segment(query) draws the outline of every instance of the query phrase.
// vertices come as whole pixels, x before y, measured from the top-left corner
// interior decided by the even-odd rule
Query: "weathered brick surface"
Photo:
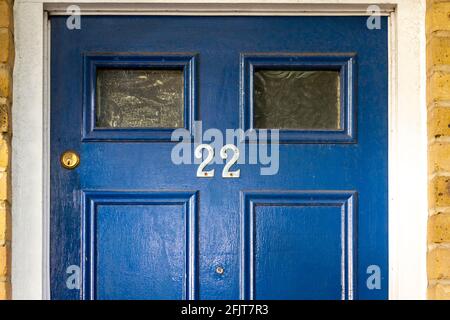
[[[436,248],[429,251],[428,256],[428,274],[429,280],[446,280],[450,279],[450,248]]]
[[[7,277],[6,279],[0,280],[0,300],[7,300],[11,299],[11,284],[9,279]]]
[[[11,191],[10,177],[10,173],[8,172],[0,172],[0,201],[10,201]]]
[[[13,35],[11,32],[8,28],[0,28],[0,48],[2,48],[0,51],[0,63],[3,63],[12,66],[14,61],[14,42]]]
[[[428,231],[428,238],[429,242],[434,243],[441,243],[450,242],[450,213],[439,213],[429,218]]]
[[[450,64],[450,38],[441,37],[435,36],[431,36],[428,42],[427,46],[428,54],[427,59],[428,67],[431,69],[433,66],[440,65]]]
[[[450,276],[450,140],[450,0],[427,0],[427,77],[427,104],[429,108],[428,118],[429,156],[429,173],[430,177],[429,188],[429,207],[434,214],[429,218],[428,229],[428,241],[432,249],[428,251],[428,278],[432,281],[428,291],[428,298],[433,299],[450,299],[450,287],[448,283]]]
[[[0,170],[2,169],[6,169],[10,167],[9,163],[10,159],[10,144],[11,146],[10,140],[8,135],[5,135],[1,136],[0,134]]]
[[[430,299],[439,300],[450,300],[450,285],[436,284],[438,285],[433,285],[429,287],[428,291],[428,295]]]
[[[9,100],[8,102],[5,98],[4,101],[0,100],[0,133],[6,133],[10,131],[10,112],[11,110]]]
[[[450,1],[428,1],[427,16],[427,25],[426,30],[428,34],[435,32],[450,31]]]
[[[11,214],[9,206],[6,202],[3,202],[0,206],[0,244],[3,245],[11,241],[12,232],[11,227]]]
[[[11,236],[12,232],[11,227],[11,214],[10,210],[11,190],[10,162],[11,146],[11,133],[10,118],[12,95],[12,77],[14,62],[14,41],[13,18],[13,0],[0,0],[0,299],[11,299]]]
[[[443,143],[437,142],[429,145],[429,173],[432,174],[450,171],[450,143]]]
[[[12,11],[11,1],[4,0],[0,0],[0,28],[13,28],[13,24]]]
[[[429,203],[430,207],[450,207],[450,177],[444,176],[437,176],[430,182],[429,187]],[[1,188],[0,193],[1,195]],[[0,179],[1,182],[1,176]]]
[[[430,137],[438,138],[444,136],[450,136],[450,107],[435,107],[429,112],[428,119],[428,132]]]
[[[1,246],[0,247],[0,278],[4,278],[8,276],[9,274],[9,269],[10,255],[9,244],[5,244]]]
[[[450,86],[450,73],[437,71],[433,73],[428,79],[428,96],[432,96],[436,100],[450,100],[450,90],[448,89]]]
[[[0,96],[5,97],[11,97],[12,93],[12,74],[11,70],[9,66],[2,64],[4,65],[0,65]]]

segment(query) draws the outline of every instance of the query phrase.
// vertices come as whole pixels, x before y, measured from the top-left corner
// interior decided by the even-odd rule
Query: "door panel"
[[[171,192],[135,192],[131,193],[117,192],[101,192],[96,191],[84,193],[85,212],[83,229],[85,260],[89,262],[84,266],[85,274],[84,298],[103,299],[179,299],[194,298],[195,283],[191,280],[196,271],[195,261],[191,257],[197,256],[197,195],[193,193]]]
[[[282,299],[353,299],[353,264],[356,240],[353,233],[356,208],[356,194],[349,192],[291,192],[268,191],[264,192],[243,192],[244,207],[242,227],[244,249],[242,259],[244,266],[243,281],[246,285],[244,298],[269,300]]]
[[[52,15],[51,97],[51,297],[55,299],[284,299],[386,299],[388,291],[387,159],[388,61],[387,17],[382,17],[381,30],[367,30],[365,17],[264,17],[83,16],[80,30],[66,29],[66,17]],[[171,161],[171,152],[176,143],[169,140],[174,128],[184,127],[192,137],[197,119],[204,129],[258,129],[277,124],[280,128],[279,169],[276,175],[261,175],[261,164],[237,164],[232,168],[241,170],[240,179],[222,179],[223,164],[211,164],[217,175],[208,179],[195,177],[198,165],[177,165]],[[288,104],[280,102],[292,89],[276,94],[271,91],[262,96],[261,83],[253,84],[255,77],[276,89],[279,75],[298,79],[286,86],[303,86]],[[80,165],[72,171],[62,168],[59,157],[67,149],[75,150],[81,157]],[[327,98],[313,87],[326,80],[303,79],[321,71],[331,72],[326,92],[340,92]],[[367,268],[372,265],[380,266],[381,288],[373,290],[367,287]],[[314,113],[314,95],[322,98],[334,120]],[[83,276],[81,289],[67,286],[73,267],[79,267]],[[272,100],[255,112],[254,97]],[[114,70],[116,80],[104,79],[107,70]],[[103,110],[110,110],[104,121],[100,119]],[[260,121],[261,111],[270,118]],[[301,112],[290,113],[295,104]]]

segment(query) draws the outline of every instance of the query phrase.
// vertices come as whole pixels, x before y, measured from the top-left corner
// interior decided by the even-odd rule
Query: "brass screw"
[[[216,273],[220,275],[223,275],[224,273],[224,268],[220,266],[219,265],[216,269]]]

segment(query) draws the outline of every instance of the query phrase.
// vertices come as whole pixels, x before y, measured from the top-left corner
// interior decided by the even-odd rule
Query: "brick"
[[[427,11],[426,20],[426,30],[427,34],[437,31],[450,31],[450,2],[439,2],[435,1],[434,3],[430,4]]]
[[[10,246],[8,245],[2,245],[4,246],[0,246],[0,278],[5,278],[9,276],[10,274],[10,269],[11,257]]]
[[[10,1],[2,0],[0,0],[0,27],[11,28],[13,28],[13,18],[12,5]]]
[[[428,241],[435,243],[450,242],[450,213],[441,213],[431,216],[428,223]]]
[[[438,285],[431,286],[428,290],[428,299],[435,300],[450,300],[450,285],[436,284]]]
[[[7,241],[11,241],[11,236],[12,232],[11,227],[11,215],[9,205],[4,201],[3,201],[0,206],[0,243],[4,243]]]
[[[434,107],[431,111],[428,116],[428,132],[430,137],[450,136],[450,107]]]
[[[429,69],[434,66],[439,65],[450,65],[450,38],[446,37],[441,37],[431,36],[431,38],[427,45],[427,68]]]
[[[433,179],[429,185],[429,207],[445,207],[450,206],[450,177],[444,177],[438,176]]]
[[[14,60],[14,41],[12,32],[9,29],[5,28],[0,28],[0,48],[2,48],[0,51],[0,63],[7,63],[10,67],[13,66]]]
[[[0,172],[0,201],[9,201],[10,199],[11,190],[10,181],[10,176],[9,172]]]
[[[3,97],[10,98],[12,94],[12,77],[11,73],[10,68],[5,65],[1,65],[0,68],[0,97]]]
[[[0,300],[7,300],[11,299],[11,284],[9,280],[5,281],[0,282]]]
[[[9,103],[5,101],[5,103],[1,103],[0,101],[0,133],[4,133],[9,132],[10,128],[10,108]]]
[[[446,142],[443,143],[439,142],[435,142],[429,146],[428,151],[429,174],[441,172],[450,172],[450,143]]]
[[[11,144],[10,146],[10,141],[7,135],[2,135],[4,136],[0,136],[0,170],[5,169],[9,167],[10,154],[10,150]]]
[[[450,100],[450,73],[442,72],[434,72],[429,78],[428,82],[427,91],[428,101],[441,100]]]
[[[427,262],[428,272],[428,277],[430,280],[445,279],[450,279],[450,248],[437,248],[428,252],[428,258],[427,256],[428,264]]]

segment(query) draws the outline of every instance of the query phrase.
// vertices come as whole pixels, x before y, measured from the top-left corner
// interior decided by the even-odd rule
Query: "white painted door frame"
[[[82,0],[77,2],[81,7],[83,14],[212,15],[367,15],[367,4],[379,5],[382,14],[389,16],[390,95],[389,103],[389,298],[394,299],[424,299],[426,295],[427,280],[426,275],[427,197],[426,69],[425,42],[425,0],[259,0],[179,1],[135,0]],[[16,60],[14,72],[12,180],[13,190],[12,202],[13,226],[12,253],[13,257],[12,274],[13,299],[45,299],[49,297],[49,155],[49,46],[49,25],[47,14],[64,14],[71,1],[65,0],[16,0],[14,9],[15,23]]]

